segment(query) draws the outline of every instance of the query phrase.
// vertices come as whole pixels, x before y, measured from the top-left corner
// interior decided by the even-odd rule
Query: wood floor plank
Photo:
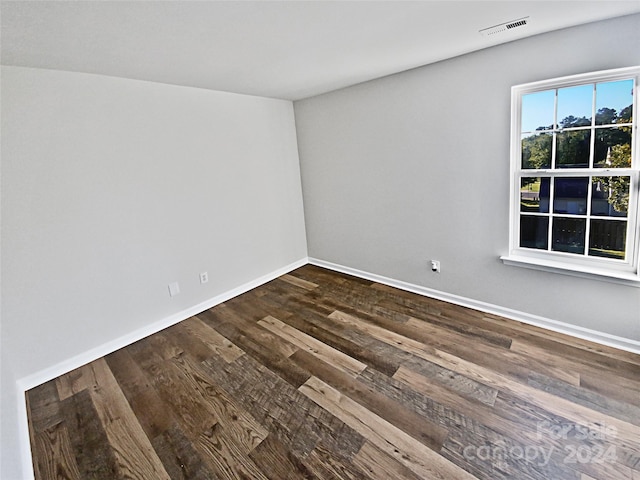
[[[522,353],[529,359],[536,359],[553,368],[562,369],[576,372],[581,375],[587,374],[592,376],[605,375],[611,372],[615,372],[617,377],[623,377],[626,383],[630,384],[640,393],[640,368],[634,364],[607,358],[605,361],[601,361],[595,364],[590,361],[588,362],[580,361],[577,357],[570,358],[560,355],[541,347],[516,340],[513,341],[510,351]]]
[[[238,410],[222,391],[210,383],[197,364],[188,362],[188,356],[183,353],[172,358],[165,360],[159,356],[153,361],[153,355],[146,355],[144,351],[137,353],[139,359],[144,356],[144,364],[150,372],[161,371],[163,377],[159,377],[157,385],[165,400],[173,405],[173,411],[183,426],[199,457],[218,478],[238,479],[243,478],[265,478],[248,458],[248,454],[267,434],[266,430],[243,411]],[[178,338],[166,331],[161,334],[165,337],[161,344],[168,346],[167,351],[184,352]],[[191,392],[188,396],[182,395],[181,392]]]
[[[617,418],[640,427],[640,391],[637,396],[628,395],[624,395],[629,401],[620,401],[618,395],[604,395],[589,388],[577,387],[545,377],[532,371],[529,378],[529,385],[539,390],[548,392],[554,395],[559,396],[596,411],[606,414],[610,413]],[[604,379],[599,383],[606,383],[606,379]]]
[[[275,282],[269,282],[261,287],[259,290],[253,290],[246,293],[246,299],[256,306],[264,316],[270,315],[283,320],[298,313],[289,305],[289,299],[292,294],[287,285],[283,288],[275,286]]]
[[[352,480],[433,478],[495,480],[640,480],[640,356],[415,294],[308,264],[25,393],[36,480],[71,478],[99,480],[130,479],[266,479],[307,478]],[[609,452],[605,458],[597,458],[598,452]]]
[[[243,480],[247,479],[264,480],[268,480],[268,478],[263,472],[249,457],[245,452],[238,448],[237,444],[227,436],[224,427],[219,424],[214,424],[199,436],[195,444],[198,449],[203,453],[202,457],[211,468],[212,477],[224,480]]]
[[[618,377],[614,375],[602,373],[581,373],[580,386],[591,391],[613,398],[621,402],[628,403],[634,405],[640,405],[640,384],[631,381],[627,378]]]
[[[218,309],[214,312],[209,312],[209,316],[200,316],[219,333],[235,344],[245,352],[265,365],[297,388],[309,377],[287,358],[298,349],[298,347],[258,325],[248,321],[243,320],[231,312],[224,309]]]
[[[196,335],[194,335],[185,327],[184,321],[166,328],[158,334],[163,340],[166,347],[173,353],[169,356],[165,355],[164,359],[171,359],[178,358],[187,353],[196,359],[201,362],[210,358],[216,353],[209,346]]]
[[[374,283],[373,281],[357,277],[333,270],[329,270],[325,268],[310,264],[308,264],[288,274],[306,279],[319,284],[323,288],[330,284],[335,284],[339,286],[348,286],[350,290],[355,287],[362,286],[368,287]]]
[[[326,409],[360,433],[369,441],[384,452],[392,456],[412,471],[424,478],[445,479],[473,479],[474,477],[396,427],[342,394],[337,390],[315,377],[312,377],[298,389],[319,405]]]
[[[323,285],[317,290],[306,295],[313,303],[309,304],[315,308],[329,310],[329,312],[337,310],[356,315],[374,315],[401,324],[407,320],[410,316],[401,312],[380,307],[379,303],[390,296],[389,294],[380,292],[374,289],[369,285],[352,285],[348,284],[348,288],[344,285],[336,285],[332,286],[328,285]]]
[[[35,435],[35,450],[44,453],[37,458],[36,470],[41,477],[48,478],[60,478],[72,480],[78,479],[82,479],[76,460],[71,447],[70,438],[65,424],[61,422],[44,429]]]
[[[420,416],[398,404],[389,398],[328,364],[317,360],[305,352],[299,351],[291,358],[317,378],[330,385],[357,403],[363,406],[386,421],[401,429],[417,440],[436,451],[441,448],[447,435],[447,430],[428,419]]]
[[[444,405],[454,405],[456,410],[450,410],[437,405],[429,407],[429,402],[414,404],[420,410],[431,412],[448,425],[450,431],[447,443],[442,453],[452,461],[465,463],[479,478],[495,479],[500,478],[510,479],[516,477],[544,480],[550,478],[572,479],[575,472],[569,468],[565,460],[568,455],[567,440],[561,436],[550,433],[549,429],[558,428],[564,425],[577,425],[562,418],[556,417],[517,398],[511,398],[504,402],[499,396],[494,411],[483,406],[473,409],[444,400]],[[472,453],[484,448],[489,452],[502,452],[510,445],[517,453],[532,449],[538,460],[543,460],[549,463],[537,464],[538,468],[532,469],[530,464],[517,455],[512,456],[506,455],[492,462],[477,457],[471,458],[466,457],[464,448],[472,448]],[[430,380],[419,375],[401,368],[397,377],[404,380],[411,390],[421,391],[428,395],[433,395]],[[598,478],[609,478],[613,464],[590,463],[588,467]],[[608,446],[604,441],[597,444],[589,444],[588,448],[594,452],[602,446],[605,451]],[[628,472],[628,467],[618,464],[614,467]],[[455,427],[459,424],[464,426],[463,431]],[[455,412],[464,412],[463,416],[457,416]],[[569,441],[569,448],[574,445]],[[498,465],[499,470],[493,470]]]
[[[207,403],[208,411],[214,415],[219,425],[226,430],[228,436],[241,448],[244,453],[249,453],[266,438],[269,432],[247,412],[239,408],[226,392],[218,387],[195,362],[190,361],[188,357],[182,357],[173,362],[183,374],[184,378],[189,382],[189,390],[199,393],[202,403]]]
[[[242,350],[216,331],[205,324],[202,320],[196,316],[181,322],[181,325],[194,337],[200,340],[218,355],[228,362],[232,362],[245,353]]]
[[[419,480],[423,478],[404,465],[396,459],[378,448],[370,442],[366,442],[354,458],[354,464],[367,472],[372,479],[379,480],[397,479],[412,480]]]
[[[523,355],[517,353],[526,353],[514,349],[511,341],[511,347],[506,351],[479,343],[474,343],[474,349],[469,349],[465,347],[468,341],[465,337],[457,333],[449,333],[436,326],[431,326],[426,322],[411,317],[405,325],[406,332],[408,336],[454,354],[482,364],[511,376],[525,379],[530,370],[535,370],[546,375],[563,381],[573,385],[578,385],[580,381],[580,374],[568,365],[557,365],[550,362],[546,362],[538,356],[529,354]]]
[[[307,457],[320,440],[329,448],[342,452],[347,456],[358,451],[364,441],[362,437],[328,412],[323,410],[283,379],[265,367],[255,368],[256,362],[249,357],[243,356],[231,365],[221,365],[206,361],[203,365],[217,383],[234,395],[249,412],[296,455],[301,458]]]
[[[303,463],[276,438],[270,435],[250,454],[251,458],[262,470],[265,476],[271,480],[289,480],[312,479],[317,478]]]
[[[444,352],[437,351],[434,358],[440,365],[494,387],[524,399],[528,402],[579,424],[587,424],[594,420],[616,428],[621,440],[629,443],[640,450],[640,429],[629,423],[606,414],[599,412],[557,396],[511,380],[500,374],[448,354]]]
[[[55,379],[41,385],[26,392],[25,396],[28,403],[28,418],[30,426],[36,433],[55,425],[63,421],[60,410],[60,398],[56,386]]]
[[[586,424],[593,420],[616,428],[622,442],[628,442],[640,451],[640,429],[629,423],[606,414],[600,413],[557,396],[511,380],[498,373],[443,352],[437,351],[431,360],[444,367],[475,379],[485,384],[510,393],[557,415],[579,424]]]
[[[118,471],[115,450],[111,444],[97,412],[94,403],[88,390],[83,390],[61,402],[61,408],[66,422],[79,470],[84,478],[89,478],[97,480],[106,480],[118,478]],[[46,476],[42,478],[51,478]]]
[[[96,388],[98,385],[98,380],[95,376],[95,371],[89,366],[85,365],[59,377],[56,378],[56,385],[60,400],[64,400],[84,390],[88,390]]]
[[[302,279],[289,274],[286,274],[279,277],[280,280],[287,282],[302,288],[306,290],[312,290],[318,287],[318,284],[308,281]]]
[[[450,370],[430,361],[428,361],[420,357],[413,357],[406,360],[401,367],[407,368],[419,373],[428,378],[435,384],[442,385],[454,392],[459,396],[483,403],[490,406],[494,405],[498,392],[497,388],[489,387],[466,376]]]
[[[366,368],[366,364],[362,363],[314,338],[288,325],[273,317],[268,316],[258,322],[258,324],[300,348],[301,350],[309,353],[321,360],[333,365],[337,368],[353,376],[357,376],[362,371]]]
[[[199,393],[188,389],[189,382],[182,373],[170,359],[165,360],[154,348],[156,345],[164,343],[159,336],[155,336],[144,349],[133,348],[129,349],[134,359],[147,374],[151,383],[163,402],[168,405],[169,410],[165,415],[174,417],[179,423],[181,428],[190,439],[194,440],[205,430],[218,421],[217,415],[206,402],[201,401]]]
[[[318,306],[322,306],[336,310],[343,310],[347,307],[355,312],[380,316],[401,323],[408,317],[404,314],[390,310],[381,309],[377,303],[388,297],[393,297],[393,294],[378,291],[372,288],[372,283],[362,283],[354,282],[346,277],[337,282],[328,281],[324,283],[317,289],[307,294],[307,296],[317,302]]]
[[[515,381],[500,373],[485,367],[433,348],[428,347],[421,343],[373,325],[364,323],[352,316],[336,311],[330,316],[349,323],[355,327],[363,329],[380,339],[397,345],[405,350],[442,367],[472,379],[482,384],[520,396],[533,404],[545,407],[554,413],[577,423],[584,424],[587,418],[595,418],[606,424],[615,426],[626,441],[640,449],[640,431],[633,425],[613,417],[596,412],[583,406]],[[400,369],[394,376],[401,374]]]
[[[491,328],[498,328],[502,331],[508,332],[509,336],[515,339],[544,347],[552,351],[556,351],[558,344],[581,352],[578,356],[574,351],[571,356],[577,358],[590,358],[596,360],[606,357],[640,366],[640,355],[630,352],[550,330],[486,313],[481,318],[487,324],[491,324]]]
[[[581,378],[576,372],[562,368],[556,368],[552,365],[545,365],[532,358],[526,358],[502,348],[498,349],[489,345],[474,342],[474,348],[469,350],[466,346],[469,340],[459,334],[411,317],[402,324],[397,324],[372,317],[366,319],[339,311],[331,312],[329,317],[343,322],[348,325],[363,329],[369,333],[379,335],[379,339],[398,346],[408,352],[419,356],[425,346],[437,348],[485,365],[504,374],[526,381],[529,371],[536,368],[541,372],[577,386]]]
[[[285,316],[279,319],[296,329],[301,331],[344,353],[357,360],[390,376],[394,373],[405,358],[401,351],[369,336],[361,334],[353,329],[346,329],[339,323],[333,321],[326,316],[334,310],[329,310],[323,315],[319,309],[311,309],[306,302],[300,302],[298,297],[288,303],[296,305],[296,315]]]
[[[431,357],[434,348],[418,341],[371,323],[366,322],[355,316],[336,310],[329,315],[330,319],[340,322],[350,327],[355,328],[380,340],[403,350],[406,352],[422,357],[424,355]]]
[[[342,453],[330,448],[325,447],[322,442],[319,442],[314,449],[304,460],[306,467],[317,477],[323,479],[350,480],[370,480],[372,477],[366,474],[364,469],[359,468],[358,465],[349,458],[345,457]]]
[[[403,305],[404,308],[398,308],[398,304],[392,299],[386,299],[377,303],[378,311],[383,311],[383,309],[401,312],[408,316],[415,321],[419,319],[422,324],[427,323],[449,331],[450,333],[455,334],[462,335],[471,341],[476,344],[485,344],[508,349],[512,341],[511,337],[502,333],[489,330],[485,328],[481,319],[474,316],[470,317],[461,318],[460,312],[456,311],[453,315],[456,321],[451,321],[450,315],[447,315],[447,310],[436,308],[430,305],[425,309],[422,305],[423,302],[414,302],[409,305]],[[415,308],[418,306],[422,306],[422,308]]]
[[[432,364],[433,379],[441,382],[463,395],[491,404],[495,398],[496,393],[495,389],[483,384],[481,380],[472,380],[467,376],[443,367],[439,362],[435,361],[435,349],[431,346],[371,323],[365,322],[354,316],[338,311],[336,311],[329,315],[331,319],[336,320],[367,333],[382,341],[395,346],[415,356]],[[429,366],[423,362],[421,365],[424,372]]]
[[[481,462],[478,466],[479,459],[465,457],[464,448],[468,447],[499,448],[506,443],[514,446],[522,452],[529,445],[538,445],[538,421],[549,420],[547,416],[542,416],[531,423],[525,421],[521,415],[504,416],[505,406],[501,403],[494,408],[480,403],[473,403],[454,394],[449,390],[436,386],[427,378],[414,373],[406,384],[395,379],[384,379],[379,373],[372,371],[365,371],[359,378],[391,398],[425,417],[439,422],[449,431],[447,441],[441,452],[446,457],[460,465],[465,465],[473,472],[486,472],[478,478],[496,479],[525,478],[523,470],[516,460],[511,470],[507,470],[499,475],[493,470],[491,462]],[[546,480],[550,478],[563,478],[563,475],[548,475],[541,471],[538,476],[528,477],[538,480]],[[561,449],[565,447],[560,442],[541,445],[547,449]],[[460,447],[458,451],[452,450],[455,441]],[[561,464],[563,459],[554,459]]]
[[[482,403],[461,397],[447,388],[437,386],[428,378],[405,367],[401,367],[391,380],[397,381],[406,385],[407,389],[403,389],[402,385],[389,381],[383,382],[378,379],[374,382],[390,395],[396,390],[399,394],[404,403],[409,402],[419,406],[418,411],[424,411],[426,415],[435,417],[446,425],[462,421],[461,416],[466,417],[504,434],[517,430],[521,436],[526,433],[530,438],[536,435],[536,430],[513,420],[501,416],[497,410]],[[430,409],[424,408],[431,405]]]
[[[442,451],[443,456],[458,464],[465,464],[471,473],[480,480],[510,480],[516,478],[520,480],[546,480],[550,479],[579,480],[577,473],[563,463],[564,459],[555,454],[553,448],[519,442],[499,435],[488,435],[484,443],[475,443],[467,436],[456,433],[448,437]]]
[[[122,446],[114,451],[117,461],[118,470],[123,477],[142,480],[148,478],[169,479],[168,475],[156,453],[125,398],[107,364],[104,360],[98,360],[82,368],[84,378],[95,378],[97,386],[90,391],[96,410],[110,442]]]
[[[163,400],[153,386],[150,378],[134,360],[127,349],[122,349],[109,355],[105,359],[137,419],[148,437],[152,439],[169,429],[174,421],[170,406]]]
[[[561,399],[557,399],[553,405],[554,400],[550,398],[545,402],[537,403],[538,398],[533,399],[521,396],[516,392],[509,392],[516,396],[508,402],[496,402],[496,407],[501,408],[508,405],[510,411],[514,412],[510,419],[503,417],[504,413],[500,413],[500,420],[492,427],[504,431],[500,424],[505,426],[507,431],[518,430],[521,437],[526,439],[532,445],[539,444],[541,437],[540,426],[549,425],[544,428],[555,428],[559,425],[567,425],[574,428],[582,427],[584,431],[600,432],[598,428],[594,429],[594,425],[603,425],[614,430],[615,434],[606,438],[606,442],[601,442],[603,451],[609,447],[625,449],[630,448],[637,451],[637,436],[640,432],[638,428],[631,426],[625,422],[610,423],[611,419],[591,415],[592,422],[585,421],[585,411],[587,416],[591,413],[587,410],[577,414],[570,409],[561,411],[564,415],[554,411],[557,403],[563,403]],[[412,386],[412,388],[430,391],[431,386],[428,380],[402,367],[394,377]],[[543,431],[544,448],[551,449],[558,455],[566,451],[565,438]],[[608,463],[601,464],[595,462],[584,465],[603,478],[610,478],[612,465]],[[533,415],[528,428],[523,422],[528,414]],[[628,472],[629,468],[618,463],[615,468]],[[526,412],[525,416],[517,413],[516,403],[520,403],[520,412]],[[617,428],[621,425],[625,426],[623,436]],[[589,448],[597,448],[590,445]]]
[[[172,480],[207,480],[211,479],[211,472],[208,464],[191,440],[181,430],[176,424],[172,424],[170,427],[155,437],[151,439],[153,447],[160,457],[167,472],[170,476]]]

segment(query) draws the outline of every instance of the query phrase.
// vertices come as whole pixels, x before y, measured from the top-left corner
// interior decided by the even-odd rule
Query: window
[[[640,284],[638,272],[639,243],[639,172],[637,120],[635,114],[640,66],[520,85],[512,88],[511,182],[511,215],[510,254],[503,258],[504,263],[588,276],[597,275]]]

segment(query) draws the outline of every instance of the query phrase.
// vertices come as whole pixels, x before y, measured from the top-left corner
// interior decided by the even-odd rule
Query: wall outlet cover
[[[175,296],[180,293],[180,290],[178,282],[173,282],[168,285],[169,293],[171,297]]]

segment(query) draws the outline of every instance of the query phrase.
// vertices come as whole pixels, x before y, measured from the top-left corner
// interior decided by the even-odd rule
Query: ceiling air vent
[[[484,36],[489,36],[520,28],[527,25],[530,17],[525,17],[518,19],[514,20],[490,27],[481,30],[478,32]]]

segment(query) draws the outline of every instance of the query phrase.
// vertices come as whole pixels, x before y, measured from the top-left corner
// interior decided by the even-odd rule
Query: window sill
[[[522,256],[512,255],[510,256],[501,256],[500,258],[505,265],[514,266],[555,273],[621,284],[629,286],[640,287],[640,277],[637,273],[606,270],[594,268],[578,266],[571,266],[550,260],[544,260]]]

